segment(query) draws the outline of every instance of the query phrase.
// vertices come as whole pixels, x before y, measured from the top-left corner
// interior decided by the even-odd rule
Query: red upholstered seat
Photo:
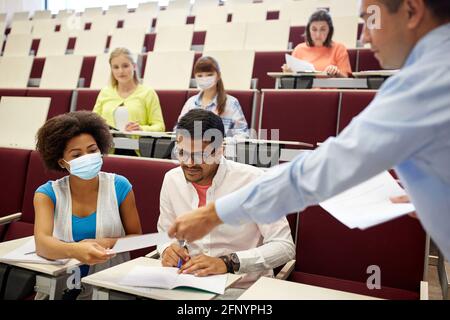
[[[33,199],[35,191],[38,187],[49,180],[54,180],[63,176],[63,173],[50,172],[45,169],[42,161],[38,152],[32,151],[30,155],[27,167],[23,172],[26,176],[25,185],[23,193],[23,199],[21,207],[22,216],[20,220],[15,222],[11,223],[3,240],[10,240],[32,235],[33,235],[34,221],[34,216]]]
[[[51,97],[51,102],[49,110],[47,119],[53,118],[55,116],[69,112],[70,110],[72,96],[73,90],[57,90],[33,88],[29,88],[26,95],[30,97]]]
[[[339,93],[332,91],[296,90],[285,91],[281,90],[263,90],[263,103],[261,113],[261,129],[268,129],[268,138],[272,137],[270,129],[279,129],[279,140],[300,141],[314,144],[318,142],[322,142],[331,136],[335,136],[336,132],[338,111]]]
[[[350,64],[352,72],[356,72],[357,70],[357,61],[358,49],[347,49],[348,54],[349,56]]]
[[[166,131],[172,131],[172,130],[177,122],[179,114],[180,114],[186,100],[187,95],[187,91],[181,90],[156,90],[159,98],[164,120],[166,127]]]
[[[83,60],[82,65],[80,73],[80,78],[84,78],[84,87],[89,89],[91,81],[93,73],[96,57],[94,56],[87,56],[83,58]]]
[[[359,49],[358,67],[358,71],[378,70],[382,69],[378,61],[375,57],[373,52],[369,49]]]
[[[354,91],[350,92],[342,92],[342,98],[341,107],[339,117],[339,127],[338,129],[340,133],[351,121],[355,117],[369,105],[375,96],[376,92],[358,91]]]
[[[256,52],[255,55],[252,78],[258,79],[258,89],[271,89],[275,88],[275,79],[267,75],[268,72],[281,72],[281,67],[285,62],[285,54],[289,52]]]
[[[27,89],[13,89],[3,88],[1,89],[0,90],[0,97],[5,96],[17,96],[21,97],[26,96]]]
[[[78,89],[77,92],[77,97],[75,111],[79,111],[83,110],[92,111],[95,105],[96,100],[100,90],[90,89]]]
[[[351,229],[342,224],[318,206],[314,206],[307,209],[299,215],[297,234],[296,266],[290,280],[347,291],[378,296],[386,298],[419,298],[420,282],[423,276],[426,235],[418,220],[406,216],[365,230]],[[375,291],[366,289],[366,282],[372,272],[368,273],[367,268],[374,265],[379,266],[381,273],[381,284],[382,290]],[[409,293],[388,290],[384,293],[383,288],[391,288],[406,291]]]

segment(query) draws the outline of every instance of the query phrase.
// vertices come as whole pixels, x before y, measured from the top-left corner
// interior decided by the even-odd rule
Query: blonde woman
[[[116,48],[111,54],[109,60],[111,71],[111,76],[110,85],[102,89],[100,92],[95,105],[93,111],[103,117],[110,126],[127,131],[142,131],[165,132],[165,127],[160,104],[159,99],[154,89],[144,85],[140,84],[137,70],[137,66],[130,51],[125,48]],[[115,154],[122,154],[135,155],[135,151],[121,150],[116,149]]]

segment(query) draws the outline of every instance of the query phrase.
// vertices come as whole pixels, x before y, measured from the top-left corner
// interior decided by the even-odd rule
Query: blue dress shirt
[[[268,223],[276,220],[288,213],[297,211],[316,204],[366,180],[383,171],[394,167],[400,178],[416,209],[423,226],[448,259],[450,256],[450,24],[446,24],[431,31],[417,43],[400,72],[386,81],[371,104],[337,137],[330,138],[314,151],[301,154],[290,163],[275,167],[255,182],[238,191],[219,199],[216,203],[216,209],[220,218],[226,223],[237,224],[252,220],[261,223]]]

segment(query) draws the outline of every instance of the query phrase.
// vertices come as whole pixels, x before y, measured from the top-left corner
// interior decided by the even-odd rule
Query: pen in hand
[[[178,240],[179,246],[182,248],[186,247],[185,246],[185,240]],[[180,268],[181,268],[183,263],[183,259],[180,257],[178,260],[178,262],[177,267]]]

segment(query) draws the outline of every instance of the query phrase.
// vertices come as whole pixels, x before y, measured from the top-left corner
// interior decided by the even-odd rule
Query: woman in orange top
[[[325,71],[329,76],[336,77],[348,77],[352,71],[347,50],[343,44],[332,41],[334,30],[332,19],[328,12],[324,10],[319,10],[311,15],[306,30],[306,42],[297,45],[292,54],[293,57],[307,61],[313,64],[316,70],[321,71]],[[285,64],[282,67],[283,72],[289,72],[291,71]]]

